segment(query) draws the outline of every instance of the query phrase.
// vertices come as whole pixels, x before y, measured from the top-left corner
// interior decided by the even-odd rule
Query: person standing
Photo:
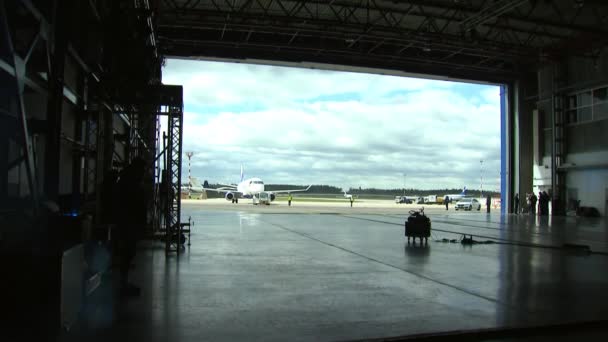
[[[515,214],[519,214],[519,196],[516,192],[514,199],[514,212]]]
[[[543,198],[542,207],[542,215],[546,216],[549,215],[549,201],[550,199],[548,193],[545,191],[544,191],[541,193]]]
[[[350,199],[350,206],[353,207],[354,197],[351,196]]]
[[[491,196],[489,195],[487,195],[486,199],[486,203],[487,213],[490,213],[491,200]]]
[[[538,199],[537,197],[533,192],[530,197],[530,212],[532,215],[536,215],[536,207]]]
[[[118,241],[120,252],[120,290],[122,295],[131,296],[136,296],[140,294],[140,288],[128,282],[128,275],[131,263],[135,256],[137,241],[142,232],[146,222],[147,208],[142,184],[145,172],[145,161],[137,156],[129,165],[125,167],[121,173],[118,181],[119,203],[117,215]]]
[[[289,193],[288,196],[288,206],[291,206],[291,203],[293,198],[291,193]]]
[[[450,200],[448,196],[447,195],[444,199],[446,210],[446,211],[448,210],[449,202]]]

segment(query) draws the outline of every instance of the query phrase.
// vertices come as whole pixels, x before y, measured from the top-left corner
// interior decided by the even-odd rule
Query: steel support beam
[[[56,0],[54,8],[54,16],[52,24],[53,39],[48,40],[48,51],[50,62],[50,68],[48,78],[48,84],[49,92],[47,112],[47,120],[49,129],[46,136],[45,171],[45,176],[44,187],[47,198],[51,200],[57,200],[59,194],[60,158],[63,102],[64,74],[66,56],[68,45],[68,31],[71,18],[71,0]]]
[[[36,166],[33,154],[33,149],[28,128],[28,119],[25,110],[24,96],[25,84],[25,63],[18,55],[14,48],[14,44],[10,29],[9,21],[4,0],[0,0],[0,25],[1,34],[4,44],[0,48],[6,51],[0,51],[0,56],[6,56],[9,58],[8,65],[14,69],[14,83],[13,94],[16,104],[17,117],[20,127],[19,131],[22,153],[24,155],[27,178],[34,213],[37,213],[39,205],[38,183],[36,176]]]
[[[566,115],[565,111],[566,99],[564,93],[557,90],[563,87],[566,73],[562,65],[556,63],[553,68],[552,101],[552,120],[551,131],[552,135],[551,164],[551,190],[552,215],[559,216],[565,215],[566,203],[565,194],[566,196],[566,182],[565,171],[560,169],[565,161],[566,150],[565,145],[565,121]]]
[[[73,211],[78,212],[80,207],[82,190],[82,161],[87,152],[86,147],[83,143],[83,136],[82,131],[84,122],[82,117],[80,115],[76,115],[76,119],[73,132],[74,136],[74,144],[72,148],[72,170],[71,201],[72,199],[71,208]]]
[[[501,0],[490,3],[492,4],[485,7],[481,8],[479,12],[475,14],[464,19],[460,24],[463,31],[469,31],[474,28],[485,23],[490,20],[494,19],[512,10],[517,7],[529,2],[531,0]]]
[[[9,137],[11,134],[9,131],[9,127],[11,126],[9,122],[14,120],[13,118],[0,113],[0,205],[4,203],[8,198],[8,185],[9,163]]]

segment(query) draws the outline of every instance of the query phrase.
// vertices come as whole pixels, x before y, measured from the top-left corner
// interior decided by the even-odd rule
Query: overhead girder
[[[475,14],[468,17],[459,23],[461,27],[464,31],[468,31],[484,23],[512,10],[517,7],[529,2],[529,0],[497,0],[499,1],[492,2],[487,6],[480,9],[480,11]]]
[[[399,21],[392,23],[387,19],[382,19],[386,25],[381,25],[377,19],[368,24],[355,20],[338,20],[328,17],[318,17],[313,24],[339,26],[353,30],[352,35],[371,33],[375,32],[380,33],[405,34],[415,32],[423,32],[429,34],[453,36],[459,39],[463,38],[462,32],[456,28],[458,24],[452,17],[435,16],[433,20],[426,20],[427,16],[420,14],[417,19],[421,23],[416,27],[405,27],[397,25]],[[245,21],[275,21],[288,22],[292,25],[303,23],[313,26],[308,22],[309,18],[299,18],[281,15],[265,15],[261,18],[242,12],[227,13],[203,9],[199,10],[180,10],[171,10],[173,15],[180,18],[179,23],[183,23],[183,20],[193,21],[213,18],[224,23],[235,23],[234,19],[241,19],[241,23]],[[567,37],[565,33],[543,31],[539,29],[514,27],[502,24],[487,24],[487,30],[479,33],[479,38],[496,31],[502,31],[511,32],[520,36],[519,40],[523,41],[534,35],[549,40],[555,40]],[[388,14],[375,14],[379,18],[387,18]],[[171,23],[160,22],[161,29]],[[412,12],[408,15],[416,17],[416,13]],[[225,20],[226,16],[230,16],[230,21]],[[446,30],[450,25],[454,27],[450,30]],[[429,29],[427,27],[436,27]]]
[[[594,47],[607,43],[608,31],[601,23],[606,21],[608,4],[586,0],[585,7],[570,9],[562,3],[518,0],[484,1],[440,1],[335,0],[331,1],[277,0],[162,0],[157,23],[161,50],[168,56],[201,56],[234,58],[238,55],[247,56],[246,52],[237,50],[252,49],[250,58],[259,58],[261,52],[269,49],[277,54],[273,59],[281,60],[287,51],[313,51],[314,61],[323,63],[323,57],[330,53],[349,54],[355,58],[387,58],[392,62],[412,63],[418,66],[413,72],[419,72],[423,65],[440,65],[473,72],[498,72],[512,76],[533,68],[542,60],[553,54],[558,57],[565,52],[553,49],[581,37],[594,40]],[[566,53],[584,55],[586,51],[578,49]],[[377,67],[387,67],[385,62]]]
[[[167,8],[163,9],[163,14],[174,15],[173,10],[184,10],[190,12],[194,10],[213,10],[225,14],[246,14],[252,17],[255,13],[269,16],[271,9],[277,14],[292,18],[316,20],[324,17],[343,23],[370,24],[393,27],[406,23],[405,18],[412,17],[418,17],[428,20],[431,26],[442,27],[444,25],[434,24],[433,21],[440,20],[454,25],[454,30],[459,30],[459,26],[478,15],[485,8],[478,6],[465,6],[463,1],[456,3],[449,1],[402,1],[404,2],[374,0],[364,1],[333,1],[329,2],[318,0],[278,0],[266,1],[254,0],[240,1],[241,6],[233,6],[234,0],[209,0],[196,3],[196,7],[182,7],[176,6],[179,1],[165,1]],[[551,1],[551,9],[555,12],[548,16],[545,7],[538,8],[538,1],[529,0],[529,10],[527,14],[521,14],[518,8],[513,8],[511,12],[501,14],[500,18],[509,22],[509,26],[503,29],[527,32],[538,26],[550,28],[551,32],[577,34],[586,34],[603,35],[608,33],[607,29],[601,28],[603,24],[601,14],[594,10],[594,21],[590,26],[576,21],[580,14],[580,9],[564,13]],[[608,10],[604,3],[604,17]],[[552,17],[559,17],[560,21],[551,20]],[[492,26],[491,22],[482,25]],[[601,6],[596,1],[595,6]],[[270,4],[265,7],[264,2]],[[477,3],[486,3],[482,1]]]
[[[403,57],[399,60],[391,60],[392,55],[365,55],[355,56],[351,54],[326,50],[320,55],[321,50],[317,48],[313,49],[289,49],[285,48],[280,57],[281,61],[297,63],[306,62],[339,65],[349,65],[355,67],[396,70],[413,73],[442,76],[459,79],[467,79],[494,82],[499,83],[514,76],[497,68],[471,66],[465,70],[461,64],[433,61],[421,64],[419,59]],[[194,41],[181,44],[177,41],[172,49],[176,56],[189,56],[193,57],[206,56],[229,59],[254,59],[271,61],[277,60],[276,45],[271,44],[254,46],[249,45],[246,49],[230,46],[215,47],[210,44],[215,42]]]
[[[312,29],[292,28],[288,30],[280,26],[268,26],[257,28],[246,25],[227,25],[221,34],[224,39],[218,39],[219,32],[212,27],[196,27],[186,24],[186,26],[164,31],[161,40],[167,44],[163,46],[163,52],[170,55],[185,56],[203,55],[220,57],[217,51],[209,51],[213,47],[220,47],[232,49],[267,49],[276,53],[287,51],[312,51],[316,58],[308,61],[324,62],[321,57],[331,53],[377,60],[377,67],[386,67],[385,63],[389,61],[395,66],[399,60],[423,62],[427,64],[449,66],[458,68],[466,64],[467,68],[490,72],[517,73],[516,69],[509,69],[504,66],[514,66],[516,61],[525,58],[534,64],[536,55],[508,53],[498,46],[487,46],[481,49],[457,43],[459,40],[443,41],[422,39],[413,35],[402,38],[390,37],[367,34],[356,37],[356,44],[349,44],[349,34],[333,29],[322,31]],[[500,68],[488,66],[479,69],[473,64],[483,60],[494,60],[504,65]],[[193,50],[180,52],[174,48],[179,45],[191,46]],[[255,52],[251,51],[249,58],[256,58]],[[455,51],[462,56],[455,56]],[[460,61],[464,56],[468,59]],[[445,60],[449,55],[450,61]],[[323,56],[317,56],[322,52]]]
[[[421,46],[428,47],[435,51],[442,51],[450,53],[459,48],[460,54],[485,57],[499,55],[506,59],[513,58],[533,58],[537,57],[528,50],[520,49],[516,46],[510,46],[509,50],[503,50],[507,44],[479,43],[471,43],[461,42],[455,39],[447,40],[432,34],[428,34],[423,37],[412,35],[395,33],[382,35],[374,32],[359,34],[355,39],[350,31],[343,31],[344,27],[331,27],[328,22],[325,30],[302,27],[290,27],[288,22],[278,23],[274,25],[240,24],[224,24],[207,20],[203,23],[185,21],[178,25],[164,26],[163,38],[167,38],[172,33],[181,34],[183,38],[191,38],[197,34],[202,34],[204,30],[212,34],[217,31],[218,25],[222,25],[222,31],[245,32],[251,37],[251,33],[284,36],[290,45],[294,43],[295,38],[309,37],[319,39],[332,39],[340,43],[356,41],[358,43],[366,42],[372,44],[394,45],[399,49],[406,46],[411,47],[417,44]],[[348,48],[354,48],[356,44],[348,44]],[[481,44],[484,49],[479,49]],[[177,38],[173,35],[172,39]]]

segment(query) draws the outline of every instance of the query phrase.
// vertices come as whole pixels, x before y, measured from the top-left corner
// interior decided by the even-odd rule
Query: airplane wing
[[[228,192],[235,193],[241,193],[241,192],[234,188],[229,188],[223,187],[221,188],[202,188],[203,190],[217,192],[224,193]]]
[[[299,192],[303,192],[308,191],[311,187],[313,185],[309,185],[307,188],[303,189],[299,189],[283,190],[271,190],[267,192],[271,192],[276,194],[279,193],[284,193]]]

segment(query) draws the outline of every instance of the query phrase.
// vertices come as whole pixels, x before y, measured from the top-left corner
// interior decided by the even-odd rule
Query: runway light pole
[[[481,194],[480,197],[483,198],[483,160],[480,160],[480,190]]]
[[[194,153],[192,152],[186,152],[186,155],[188,159],[188,178],[189,186],[191,186],[191,159]]]

